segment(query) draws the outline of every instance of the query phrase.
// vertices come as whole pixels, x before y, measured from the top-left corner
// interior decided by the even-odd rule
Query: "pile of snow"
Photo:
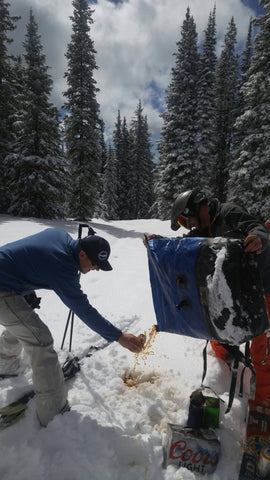
[[[166,432],[167,422],[185,426],[188,417],[189,397],[192,391],[200,386],[202,373],[202,352],[206,342],[172,334],[158,333],[152,347],[152,355],[137,357],[115,342],[89,358],[85,358],[80,373],[69,382],[69,401],[71,405],[71,412],[58,416],[45,428],[40,428],[35,415],[34,399],[30,401],[25,418],[11,427],[1,432],[0,479],[5,480],[125,480],[191,480],[199,477],[195,473],[170,465],[163,470],[162,440]],[[148,336],[152,326],[156,323],[149,280],[146,250],[142,242],[143,233],[157,233],[172,237],[169,223],[156,220],[115,221],[105,222],[95,218],[91,224],[97,234],[103,236],[110,242],[112,251],[110,259],[113,268],[112,272],[91,272],[81,277],[82,287],[92,304],[113,323],[124,331],[139,334],[145,332]],[[211,386],[225,401],[221,406],[220,427],[217,431],[221,444],[221,457],[215,473],[201,478],[231,480],[238,477],[241,458],[241,446],[244,433],[244,420],[247,400],[236,397],[230,414],[225,415],[230,379],[229,368],[210,354],[208,358],[208,371],[205,385]],[[61,362],[68,356],[69,330],[63,350],[60,349],[68,314],[68,310],[53,292],[42,290],[37,293],[42,297],[41,308],[38,312],[52,332]],[[62,228],[77,238],[77,223],[70,221],[44,221],[33,219],[21,219],[1,215],[0,219],[1,245],[50,227]],[[0,407],[14,400],[30,388],[31,376],[28,360],[23,357],[24,373],[18,378],[1,380]],[[75,316],[72,353],[80,356],[92,345],[102,345],[106,342]],[[137,376],[137,385],[130,387],[123,381],[128,376]]]

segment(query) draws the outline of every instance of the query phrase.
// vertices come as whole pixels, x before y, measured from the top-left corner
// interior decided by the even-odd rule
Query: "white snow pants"
[[[24,297],[13,292],[0,292],[0,322],[6,329],[0,338],[0,358],[1,362],[13,362],[19,359],[22,348],[24,348],[30,359],[33,375],[33,382],[35,393],[36,409],[39,420],[42,426],[46,426],[51,419],[57,414],[61,412],[67,401],[67,393],[63,373],[59,363],[57,354],[54,350],[53,345],[53,338],[47,326],[41,321],[39,317],[27,303]]]

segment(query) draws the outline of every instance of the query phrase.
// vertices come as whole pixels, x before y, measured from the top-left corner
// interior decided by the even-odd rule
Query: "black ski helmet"
[[[179,229],[180,225],[176,222],[181,215],[186,215],[186,216],[190,215],[198,217],[201,204],[207,204],[207,198],[205,194],[198,188],[186,191],[182,193],[177,197],[175,201],[172,209],[171,220],[171,229],[175,231]]]

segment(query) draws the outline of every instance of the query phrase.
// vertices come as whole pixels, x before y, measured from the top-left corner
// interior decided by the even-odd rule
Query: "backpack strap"
[[[203,350],[203,372],[202,377],[201,386],[203,389],[203,384],[207,371],[207,348],[209,340],[206,340],[206,342],[205,346]]]
[[[240,382],[239,395],[241,398],[243,395],[243,389],[244,373],[247,367],[251,370],[252,376],[250,386],[250,398],[254,398],[255,394],[256,378],[256,374],[252,362],[250,355],[249,346],[249,342],[246,342],[245,349],[245,355],[241,352],[238,346],[234,346],[221,343],[222,347],[232,356],[233,360],[232,364],[230,368],[231,372],[231,382],[229,394],[229,399],[227,407],[225,414],[229,412],[232,406],[235,395],[235,393],[239,363],[243,363],[244,367],[241,373],[241,378]],[[203,383],[206,376],[207,370],[207,353],[208,339],[203,351],[203,371],[201,387],[204,388],[210,388],[204,386]]]
[[[250,398],[253,399],[255,398],[256,378],[256,373],[253,365],[252,362],[250,354],[250,343],[248,340],[245,345],[245,364],[243,369],[241,373],[240,387],[239,392],[239,396],[243,398],[243,383],[244,375],[246,368],[250,369],[252,375],[250,383]]]
[[[263,365],[265,365],[267,362],[269,354],[270,346],[269,338],[270,334],[270,333],[269,329],[266,333],[267,341],[266,352],[264,360],[260,363]]]
[[[229,413],[230,410],[232,406],[235,394],[235,390],[236,386],[237,376],[239,364],[239,359],[237,358],[235,358],[231,367],[231,382],[229,394],[229,400],[225,414]]]
[[[203,350],[203,371],[201,385],[201,390],[205,390],[206,389],[211,390],[216,397],[223,403],[225,403],[224,402],[216,392],[210,387],[203,384],[207,371],[207,348],[209,340],[206,340],[206,342],[205,346]]]
[[[249,358],[250,358],[250,342],[246,342],[245,349],[245,359],[246,363],[243,369],[242,368],[240,383],[239,393],[239,397],[243,398],[243,394],[244,378],[244,374],[247,367],[247,363]]]
[[[230,389],[229,396],[229,400],[227,409],[225,413],[229,412],[231,408],[235,394],[235,390],[237,378],[239,363],[242,363],[244,366],[241,375],[239,394],[241,398],[243,395],[243,384],[245,369],[248,368],[250,369],[252,376],[250,384],[250,398],[254,398],[255,394],[256,380],[256,373],[254,368],[252,362],[250,355],[249,342],[246,342],[245,349],[245,355],[240,351],[239,347],[223,344],[221,345],[233,356],[234,360],[231,369],[232,376]]]
[[[225,414],[229,413],[231,409],[235,395],[235,393],[237,378],[239,364],[240,362],[245,364],[245,357],[240,350],[238,346],[234,346],[225,344],[221,344],[224,349],[231,355],[233,359],[232,363],[230,367],[231,373],[231,381],[229,395],[229,399],[227,407]]]

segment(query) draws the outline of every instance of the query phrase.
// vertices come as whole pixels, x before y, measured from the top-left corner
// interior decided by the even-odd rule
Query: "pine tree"
[[[134,184],[134,179],[132,175],[132,162],[133,162],[131,149],[132,145],[132,139],[130,133],[128,129],[126,118],[124,117],[121,127],[120,140],[120,149],[118,154],[117,165],[117,172],[118,194],[118,213],[119,219],[127,219],[134,218],[132,213],[134,198],[133,200]]]
[[[197,156],[197,134],[196,130],[197,116],[197,91],[199,56],[197,46],[197,37],[196,26],[193,18],[190,14],[190,9],[188,8],[181,32],[181,40],[177,43],[178,49],[176,56],[176,64],[172,71],[172,80],[168,90],[167,99],[167,108],[163,116],[164,123],[161,134],[161,140],[159,148],[160,152],[160,162],[158,168],[158,181],[156,187],[156,191],[157,199],[156,204],[160,217],[164,219],[169,217],[174,200],[181,190],[187,190],[193,186],[195,163]]]
[[[104,184],[103,203],[105,207],[102,215],[105,219],[112,220],[118,219],[118,204],[117,187],[118,183],[117,174],[117,168],[115,156],[113,148],[110,143],[108,150],[107,158],[107,162],[105,167],[104,180]]]
[[[93,42],[90,36],[90,26],[93,22],[91,10],[87,0],[73,0],[72,4],[74,9],[71,19],[73,32],[67,51],[68,69],[65,75],[69,86],[65,94],[67,100],[64,107],[69,113],[65,118],[66,126],[66,134],[67,156],[72,166],[72,188],[70,206],[70,212],[72,216],[82,220],[92,217],[95,210],[98,188],[98,175],[101,169],[100,132],[99,105],[96,99],[98,89],[93,75],[97,68],[95,58],[95,51]]]
[[[122,134],[122,126],[121,113],[119,109],[118,112],[114,130],[113,133],[114,153],[115,151],[116,162],[119,163],[119,160],[121,156],[121,152]],[[119,172],[117,170],[117,176]]]
[[[120,216],[120,208],[119,203],[120,189],[119,180],[121,171],[121,167],[122,145],[122,122],[120,110],[118,110],[117,121],[116,119],[115,128],[113,134],[113,138],[114,150],[116,166],[116,174],[117,182],[116,189],[118,201],[117,204],[117,217],[119,220]]]
[[[6,213],[10,207],[13,196],[13,190],[10,191],[9,186],[14,170],[15,162],[10,162],[11,155],[17,153],[17,144],[20,137],[23,126],[23,122],[24,100],[26,88],[26,70],[22,63],[22,56],[14,57],[10,69],[10,74],[9,85],[12,89],[13,95],[12,107],[9,118],[10,122],[10,132],[9,151],[3,161],[3,165],[2,180],[5,186],[6,201],[5,208]]]
[[[13,111],[11,115],[12,131],[14,135],[10,146],[12,147],[14,143],[14,137],[17,138],[20,133],[22,126],[21,122],[22,118],[22,113],[24,109],[24,104],[26,85],[26,68],[23,64],[23,61],[21,55],[13,58],[13,62],[10,66],[10,83],[14,95],[13,102]]]
[[[117,215],[118,219],[127,219],[131,218],[131,211],[133,199],[132,198],[132,193],[134,186],[132,175],[131,141],[130,133],[127,126],[126,118],[124,118],[122,122],[120,111],[119,110],[113,136],[116,167],[116,174],[117,182],[116,186],[117,196]]]
[[[255,38],[254,53],[252,57],[251,64],[246,74],[246,80],[242,87],[242,92],[244,100],[244,113],[237,119],[236,124],[237,131],[243,138],[241,144],[241,150],[230,179],[230,195],[235,198],[239,198],[248,209],[254,213],[259,214],[263,217],[268,218],[270,209],[270,82],[269,78],[270,64],[270,0],[261,0],[261,4],[265,6],[265,14],[255,19],[254,24],[260,28],[259,32]]]
[[[232,151],[234,131],[234,124],[238,113],[237,110],[238,103],[237,94],[239,59],[236,50],[236,42],[237,30],[233,17],[230,22],[225,36],[224,45],[217,67],[215,88],[216,102],[216,126],[217,148],[216,173],[215,193],[222,202],[226,199],[227,191],[227,184],[229,175],[229,171],[232,165]]]
[[[103,121],[104,120],[100,120],[100,130],[99,134],[100,140],[100,172],[98,173],[97,192],[95,210],[95,217],[100,218],[98,217],[104,218],[104,210],[106,210],[106,205],[102,202],[104,202],[104,192],[105,170],[107,162],[107,150],[105,140],[105,125]]]
[[[0,212],[6,212],[8,207],[8,193],[5,181],[4,170],[4,161],[6,156],[10,151],[10,143],[14,140],[13,132],[14,104],[13,104],[15,96],[12,83],[11,58],[12,58],[8,53],[8,46],[13,40],[8,36],[9,32],[13,31],[16,27],[15,23],[19,20],[20,17],[10,16],[9,10],[10,2],[0,0],[0,168],[2,173],[0,177]]]
[[[144,121],[144,130],[145,150],[144,173],[143,198],[141,201],[142,206],[141,211],[142,218],[153,218],[152,209],[155,199],[154,196],[154,170],[153,155],[151,149],[152,145],[151,144],[151,136],[149,131],[148,120],[145,114]]]
[[[242,54],[241,69],[241,70],[242,83],[245,83],[245,79],[248,71],[251,65],[252,58],[253,54],[253,44],[252,40],[253,26],[253,21],[251,17],[250,19],[245,47],[245,48]]]
[[[245,47],[242,53],[241,57],[240,72],[240,76],[238,80],[237,91],[237,100],[238,104],[237,109],[237,116],[243,115],[245,107],[244,102],[244,97],[242,92],[242,88],[247,79],[247,73],[250,67],[253,51],[252,32],[253,28],[252,23],[252,19],[250,19],[247,36]],[[239,131],[238,133],[234,126],[234,131],[232,149],[232,157],[233,161],[229,172],[228,189],[228,196],[230,196],[230,178],[237,167],[237,161],[240,155],[241,149],[241,144],[243,140],[244,136]]]
[[[49,101],[52,85],[52,81],[47,71],[46,60],[38,31],[38,26],[30,9],[30,17],[24,44],[25,52],[24,56],[26,65],[20,72],[25,89],[21,94],[18,106],[22,110],[17,113],[18,132],[16,140],[13,144],[13,152],[6,157],[5,166],[8,176],[7,180],[11,198],[9,213],[16,215],[44,218],[55,218],[64,216],[63,206],[65,201],[66,164],[61,156],[59,130],[58,111]]]
[[[149,212],[153,202],[153,177],[152,172],[153,168],[152,159],[151,144],[148,126],[147,119],[143,114],[143,109],[141,105],[141,101],[140,100],[135,112],[135,116],[131,123],[131,135],[132,141],[131,154],[132,162],[131,166],[132,185],[131,189],[132,193],[132,199],[131,210],[132,218],[149,218],[150,214]]]
[[[122,142],[122,122],[120,110],[118,110],[117,119],[115,125],[115,127],[113,133],[113,143],[114,147],[113,150],[115,159],[116,177],[117,180],[116,187],[117,204],[116,209],[117,215],[117,219],[119,219],[119,197],[120,191],[119,184],[120,166],[121,162]]]
[[[153,187],[151,141],[148,129],[147,119],[143,115],[143,110],[140,100],[129,130],[125,117],[121,120],[120,110],[115,124],[114,135],[114,143],[116,180],[116,187],[117,207],[115,210],[119,219],[132,219],[149,217],[149,213],[153,200]]]
[[[101,175],[103,175],[105,171],[105,169],[107,162],[107,151],[105,139],[105,124],[103,120],[100,120],[100,145],[101,153],[100,157],[101,159],[101,164],[100,171]]]
[[[210,13],[207,28],[205,31],[205,38],[203,46],[203,50],[200,63],[200,69],[198,81],[198,111],[197,115],[198,119],[197,129],[198,147],[198,156],[196,162],[194,185],[200,185],[207,194],[213,194],[213,188],[215,164],[216,142],[216,137],[215,124],[213,120],[215,116],[215,94],[214,90],[215,80],[215,74],[217,61],[216,50],[216,8]]]

